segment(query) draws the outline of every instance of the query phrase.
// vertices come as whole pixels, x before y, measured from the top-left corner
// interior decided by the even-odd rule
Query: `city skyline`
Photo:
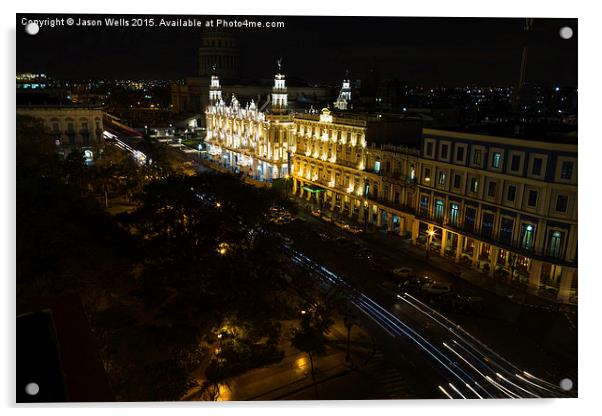
[[[285,28],[259,29],[233,29],[239,36],[242,78],[251,79],[270,78],[276,67],[276,60],[283,57],[283,69],[290,78],[299,78],[312,83],[338,83],[349,68],[353,79],[362,78],[373,68],[382,79],[396,79],[416,84],[457,86],[470,84],[513,85],[518,82],[522,50],[525,38],[523,18],[401,18],[265,16],[261,18],[284,22]],[[159,28],[74,27],[42,28],[36,36],[27,35],[24,30],[17,30],[17,72],[44,72],[59,78],[100,78],[180,79],[198,74],[197,59],[203,33],[198,28]],[[525,81],[577,86],[577,19],[535,19],[529,37],[529,55]],[[17,15],[17,25],[22,29],[21,20],[63,15]],[[574,35],[569,39],[562,39],[558,31],[564,26],[572,27]],[[167,16],[140,16],[140,18],[159,18]],[[232,20],[246,17],[226,16]]]

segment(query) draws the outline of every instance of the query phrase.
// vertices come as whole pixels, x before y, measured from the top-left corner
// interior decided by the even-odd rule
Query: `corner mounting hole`
[[[33,382],[32,383],[28,383],[25,387],[25,391],[28,395],[33,396],[37,395],[40,389],[38,384]]]
[[[560,388],[565,391],[569,391],[572,390],[573,386],[573,384],[572,380],[568,378],[565,378],[560,381]]]

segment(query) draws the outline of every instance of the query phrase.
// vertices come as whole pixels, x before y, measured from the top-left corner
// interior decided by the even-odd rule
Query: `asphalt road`
[[[461,328],[476,336],[479,340],[516,364],[517,369],[555,381],[568,377],[576,382],[576,354],[574,367],[570,359],[565,362],[556,355],[548,352],[541,346],[542,338],[551,338],[550,342],[558,341],[557,337],[563,336],[563,332],[555,333],[556,321],[565,319],[561,316],[540,310],[531,310],[506,300],[431,266],[422,260],[398,252],[391,252],[375,243],[350,234],[301,211],[298,216],[302,218],[303,223],[289,226],[289,235],[295,242],[295,247],[343,276],[357,288],[367,293],[388,311],[428,333],[433,337],[433,342],[455,355],[442,342],[449,342],[450,333],[444,327],[416,308],[416,301],[409,302],[395,298],[396,291],[391,286],[382,286],[389,276],[389,271],[396,267],[409,266],[420,274],[425,274],[436,280],[452,282],[455,289],[466,295],[483,297],[484,308],[480,314],[470,314],[444,313],[455,324],[461,324]],[[373,259],[359,258],[353,254],[368,250]],[[533,334],[533,326],[545,334]],[[562,396],[563,392],[555,391],[554,395]],[[424,311],[428,308],[421,306]]]

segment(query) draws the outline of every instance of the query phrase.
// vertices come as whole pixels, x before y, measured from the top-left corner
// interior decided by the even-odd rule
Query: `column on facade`
[[[442,236],[441,241],[440,254],[441,256],[445,256],[446,245],[447,243],[448,232],[446,229],[442,229]]]
[[[304,193],[303,182],[304,181],[299,181],[299,187],[300,191],[299,196],[301,198],[303,198]]]
[[[499,247],[492,246],[491,249],[490,256],[491,256],[490,261],[490,265],[489,276],[493,276],[496,269],[500,250]]]
[[[364,220],[365,211],[364,202],[362,201],[360,201],[359,209],[358,214],[358,222],[363,222]]]
[[[398,232],[400,236],[403,236],[405,232],[405,218],[402,216],[400,216],[399,219],[399,232]]]
[[[413,245],[415,245],[416,244],[419,233],[419,231],[420,221],[414,219],[412,225],[412,229],[411,240]]]
[[[530,263],[529,278],[529,285],[536,289],[539,288],[541,275],[542,265],[542,261],[532,259]]]
[[[331,198],[330,205],[330,209],[333,213],[335,211],[336,203],[336,193],[333,191],[331,191]]]
[[[389,231],[389,232],[393,230],[393,217],[392,213],[388,212],[387,213],[387,231]]]
[[[382,220],[381,209],[377,208],[377,227],[382,227]]]
[[[353,215],[355,207],[355,201],[353,198],[349,197],[349,213],[348,215],[350,218],[354,216]]]
[[[538,252],[542,252],[543,250],[544,243],[545,237],[545,223],[543,219],[538,220],[537,228],[535,234],[535,240],[534,249]]]
[[[297,179],[293,178],[293,184],[292,191],[293,195],[295,195],[297,191]]]
[[[463,250],[464,236],[458,234],[456,251],[455,258],[455,262],[459,263],[461,260],[462,252]]]
[[[483,205],[479,204],[477,210],[475,221],[475,231],[480,232],[481,228],[482,212],[482,206]],[[483,186],[483,184],[481,184],[480,183],[479,188]]]
[[[478,268],[478,265],[482,242],[478,241],[475,240],[474,243],[472,265],[473,268]]]
[[[575,268],[563,266],[560,278],[560,282],[558,294],[557,300],[564,302],[568,302],[570,297],[570,293],[572,285],[575,272]]]

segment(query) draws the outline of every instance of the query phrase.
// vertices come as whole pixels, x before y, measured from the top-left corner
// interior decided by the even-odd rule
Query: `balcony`
[[[369,195],[369,199],[380,204],[389,208],[411,214],[415,214],[415,209],[408,205],[400,203],[402,202],[397,203],[384,198],[377,198]]]
[[[428,221],[446,228],[452,231],[484,242],[521,255],[546,262],[557,264],[563,266],[575,267],[577,264],[577,260],[567,261],[548,248],[541,250],[535,250],[535,248],[525,248],[517,244],[512,243],[508,243],[507,239],[502,238],[491,235],[487,232],[484,233],[480,230],[476,230],[460,225],[454,225],[448,222],[435,218],[430,212],[421,209],[416,215],[417,218]]]

